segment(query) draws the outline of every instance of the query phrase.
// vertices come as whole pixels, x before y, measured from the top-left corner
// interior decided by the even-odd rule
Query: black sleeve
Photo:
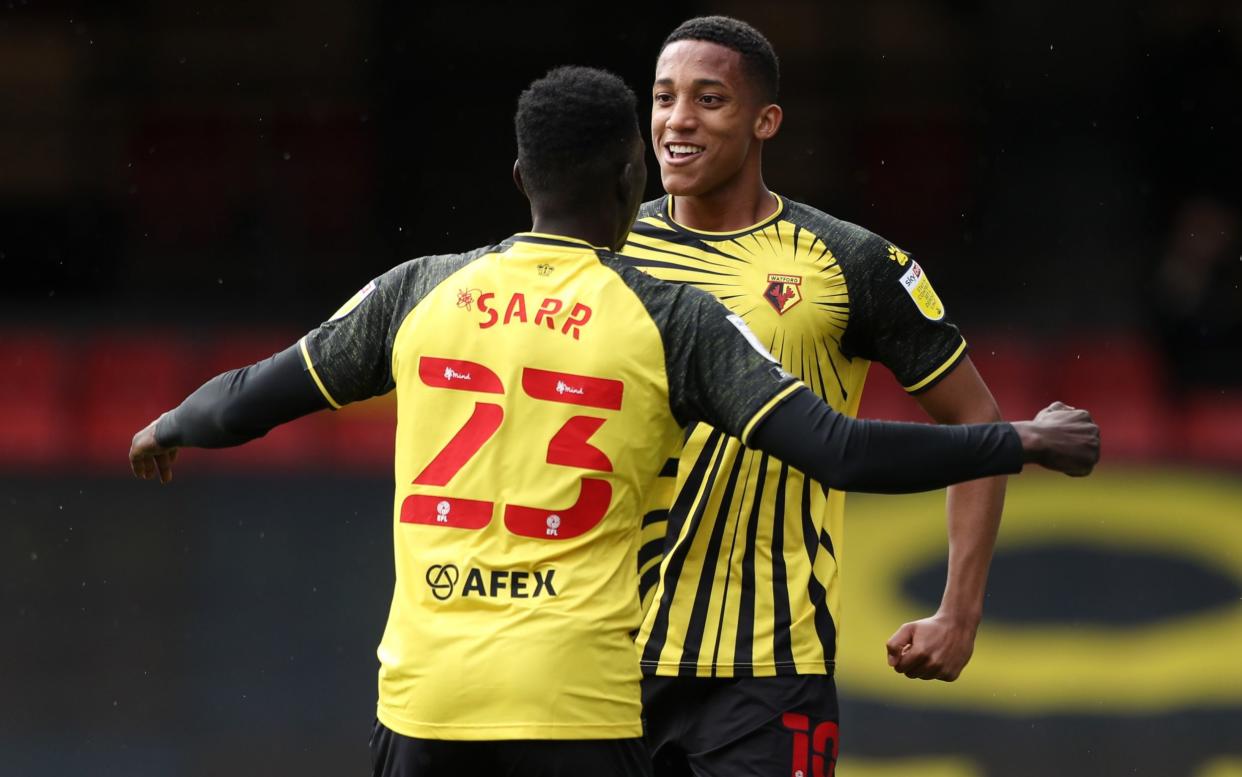
[[[1009,423],[974,424],[957,426],[858,420],[839,414],[806,388],[799,388],[760,421],[747,445],[763,451],[808,474],[826,486],[834,489],[880,493],[903,493],[932,490],[983,477],[1020,472],[1025,459],[1018,434]]]
[[[846,267],[850,293],[851,319],[842,343],[843,349],[848,356],[858,356],[885,364],[908,393],[916,394],[928,390],[953,369],[965,355],[966,345],[958,329],[947,316],[945,308],[923,269],[910,255],[879,237],[872,234]]]
[[[211,379],[185,399],[180,405],[160,418],[156,427],[156,440],[163,447],[188,446],[210,448],[235,446],[263,436],[275,426],[330,406],[307,370],[297,344],[253,365],[223,373]]]
[[[762,345],[740,317],[731,313],[714,297],[690,285],[676,287],[677,299],[666,332],[665,343],[671,407],[678,422],[684,426],[692,422],[705,422],[745,441],[758,421],[781,396],[799,384]]]

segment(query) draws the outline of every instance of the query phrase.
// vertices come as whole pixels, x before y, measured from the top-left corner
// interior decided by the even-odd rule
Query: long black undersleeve
[[[1025,458],[1019,436],[1010,424],[935,425],[851,419],[833,410],[808,389],[798,390],[763,419],[750,437],[749,446],[765,452],[806,473],[828,487],[843,490],[883,493],[905,493],[938,489],[959,482],[995,475],[1019,473]]]
[[[330,406],[305,368],[297,344],[253,365],[223,373],[211,379],[185,399],[178,407],[161,417],[156,427],[156,440],[162,447],[188,446],[210,448],[235,446],[263,436],[275,426]]]

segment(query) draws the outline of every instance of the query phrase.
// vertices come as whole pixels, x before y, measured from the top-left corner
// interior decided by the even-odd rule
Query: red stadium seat
[[[1242,464],[1242,390],[1232,389],[1198,390],[1185,399],[1181,427],[1183,431],[1186,454],[1197,460],[1238,466]]]
[[[66,393],[67,362],[64,344],[57,335],[17,330],[0,332],[0,463],[7,469],[23,470],[37,467],[62,458],[74,447],[74,427],[68,411],[71,406]]]
[[[1108,460],[1157,457],[1171,453],[1170,422],[1162,376],[1162,368],[1154,351],[1147,343],[1131,335],[1096,334],[1065,341],[1056,350],[1048,369],[1057,379],[1056,398],[1072,405],[1089,408],[1101,428],[1103,454]]]
[[[1044,346],[1019,337],[984,337],[970,337],[970,357],[992,393],[1006,419],[1015,420],[1029,418],[1056,399],[1055,375],[1046,368],[1047,355]]]
[[[135,331],[88,336],[79,340],[76,353],[71,355],[77,379],[72,389],[78,398],[79,417],[75,419],[82,443],[81,452],[88,463],[105,471],[126,471],[127,453],[133,435],[162,412],[176,405],[192,387],[189,372],[194,356],[186,337]]]
[[[1042,349],[1020,338],[990,339],[985,337],[969,340],[969,356],[984,379],[1006,418],[1014,419],[1028,417],[1052,401],[1052,388],[1045,384]],[[883,365],[872,365],[864,391],[860,416],[896,420],[927,422],[930,418],[920,409],[916,399],[905,392]]]
[[[886,420],[927,422],[928,418],[916,401],[904,390],[889,370],[882,365],[872,363],[863,390],[859,417],[874,418]]]

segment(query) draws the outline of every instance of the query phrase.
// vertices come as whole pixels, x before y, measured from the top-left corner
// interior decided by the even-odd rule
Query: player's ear
[[[628,158],[624,163],[618,180],[617,191],[619,200],[627,205],[635,201],[641,204],[642,197],[645,189],[647,174],[645,157],[646,147],[642,141],[641,136],[636,134],[634,139],[631,143]]]
[[[783,112],[780,106],[776,104],[770,104],[763,107],[757,116],[754,127],[755,137],[760,140],[769,140],[777,134],[783,119]]]
[[[617,198],[627,211],[632,211],[629,221],[632,222],[637,213],[638,206],[641,204],[646,184],[646,169],[645,160],[639,159],[625,163],[617,185]]]
[[[513,180],[518,190],[529,199],[522,177],[519,160],[515,160],[512,173]]]
[[[640,182],[640,177],[645,179],[645,171],[638,170],[633,162],[626,162],[623,167],[616,181],[616,194],[618,201],[627,204],[633,199],[636,189],[641,189],[645,184],[645,180]]]
[[[623,166],[615,186],[618,207],[617,214],[620,218],[615,238],[609,246],[611,250],[620,252],[625,244],[633,224],[636,219],[642,202],[646,181],[646,171],[645,160],[628,161]]]

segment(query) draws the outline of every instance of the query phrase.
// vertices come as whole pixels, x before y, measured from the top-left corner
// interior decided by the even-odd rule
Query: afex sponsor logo
[[[468,567],[463,576],[455,564],[438,564],[428,567],[425,578],[432,595],[439,601],[446,601],[456,594],[462,598],[500,598],[519,599],[553,597],[558,595],[555,585],[555,569],[519,570],[491,570]],[[458,581],[462,583],[459,590],[457,585]]]

